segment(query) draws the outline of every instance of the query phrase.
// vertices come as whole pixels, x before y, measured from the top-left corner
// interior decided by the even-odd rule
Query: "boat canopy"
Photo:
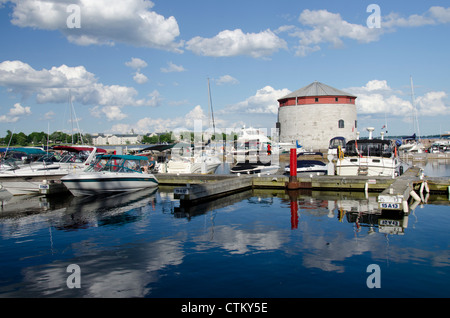
[[[148,165],[148,159],[142,156],[128,155],[117,155],[111,154],[109,155],[98,155],[95,161],[90,164],[86,171],[94,171],[99,172],[103,171],[118,172],[128,172],[126,173],[135,172],[142,172],[142,169]]]
[[[97,159],[114,159],[133,160],[137,160],[142,161],[140,160],[148,161],[148,159],[147,158],[143,156],[131,155],[122,155],[108,154],[104,154],[106,155],[101,155],[97,156]]]
[[[177,144],[156,144],[158,145],[153,145],[145,148],[140,151],[140,152],[149,151],[159,151],[161,152],[172,148]]]
[[[15,147],[13,148],[2,148],[1,147],[0,152],[12,152],[12,151],[25,153],[25,154],[29,155],[33,155],[35,154],[42,155],[47,153],[43,150],[39,148],[17,147],[19,148]]]
[[[416,140],[417,138],[415,133],[411,136],[403,138],[405,140]]]
[[[345,153],[348,156],[360,156],[358,155],[367,156],[391,157],[394,151],[394,146],[390,140],[372,139],[368,139],[364,140],[352,140],[348,142],[347,141]]]
[[[55,146],[51,149],[56,150],[60,150],[73,152],[90,151],[91,151],[96,148],[92,146],[66,146],[62,145],[60,146]],[[98,147],[96,151],[100,153],[104,153],[108,152],[104,149],[99,148]]]

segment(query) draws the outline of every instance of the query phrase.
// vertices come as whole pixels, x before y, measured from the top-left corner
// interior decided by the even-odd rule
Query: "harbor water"
[[[27,196],[15,197],[2,200],[0,208],[0,297],[35,297],[192,298],[232,298],[377,297],[389,298],[406,297],[450,297],[450,247],[449,243],[450,205],[448,194],[428,196],[426,204],[420,204],[407,215],[377,210],[376,193],[332,192],[310,191],[250,190],[191,207],[183,207],[173,197],[173,188],[161,187],[156,190],[147,190],[105,197],[74,198],[69,194],[55,197]],[[441,163],[428,161],[424,172],[431,176],[450,176],[449,161]]]

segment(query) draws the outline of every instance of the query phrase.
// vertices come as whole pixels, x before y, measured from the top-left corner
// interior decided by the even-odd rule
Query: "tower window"
[[[338,97],[336,97],[335,100],[335,102],[338,102]]]
[[[318,102],[319,100],[320,99],[316,97],[315,100],[315,102]]]
[[[342,119],[338,121],[338,128],[344,128],[344,119],[343,121]]]

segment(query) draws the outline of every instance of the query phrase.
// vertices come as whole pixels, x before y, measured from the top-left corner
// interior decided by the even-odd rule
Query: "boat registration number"
[[[45,184],[40,184],[39,187],[39,189],[41,189],[45,190],[49,189],[49,185]]]
[[[189,189],[187,188],[175,188],[174,190],[174,194],[183,195],[188,195],[189,193]]]
[[[382,219],[384,220],[379,220],[379,225],[384,226],[388,226],[399,227],[400,225],[400,221],[396,220],[392,220]]]
[[[379,205],[381,209],[401,209],[401,205],[398,203],[380,203]]]

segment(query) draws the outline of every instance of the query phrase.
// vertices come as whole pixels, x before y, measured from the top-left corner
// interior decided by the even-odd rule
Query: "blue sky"
[[[210,82],[216,127],[222,129],[246,126],[273,128],[277,119],[278,99],[316,80],[357,96],[358,126],[362,136],[367,135],[365,127],[374,126],[376,135],[387,122],[389,135],[408,135],[414,132],[410,77],[412,75],[420,134],[425,135],[450,132],[450,78],[449,55],[450,7],[447,1],[266,1],[156,0],[152,1],[134,0],[0,0],[0,136],[6,135],[6,130],[28,134],[34,131],[71,131],[69,100],[70,93],[78,122],[73,127],[87,133],[143,133],[170,131],[179,128],[193,129],[194,120],[202,120],[204,130],[208,122],[208,77]],[[366,10],[370,4],[376,4],[380,11],[379,27],[369,28],[368,18],[376,15],[376,10]]]

